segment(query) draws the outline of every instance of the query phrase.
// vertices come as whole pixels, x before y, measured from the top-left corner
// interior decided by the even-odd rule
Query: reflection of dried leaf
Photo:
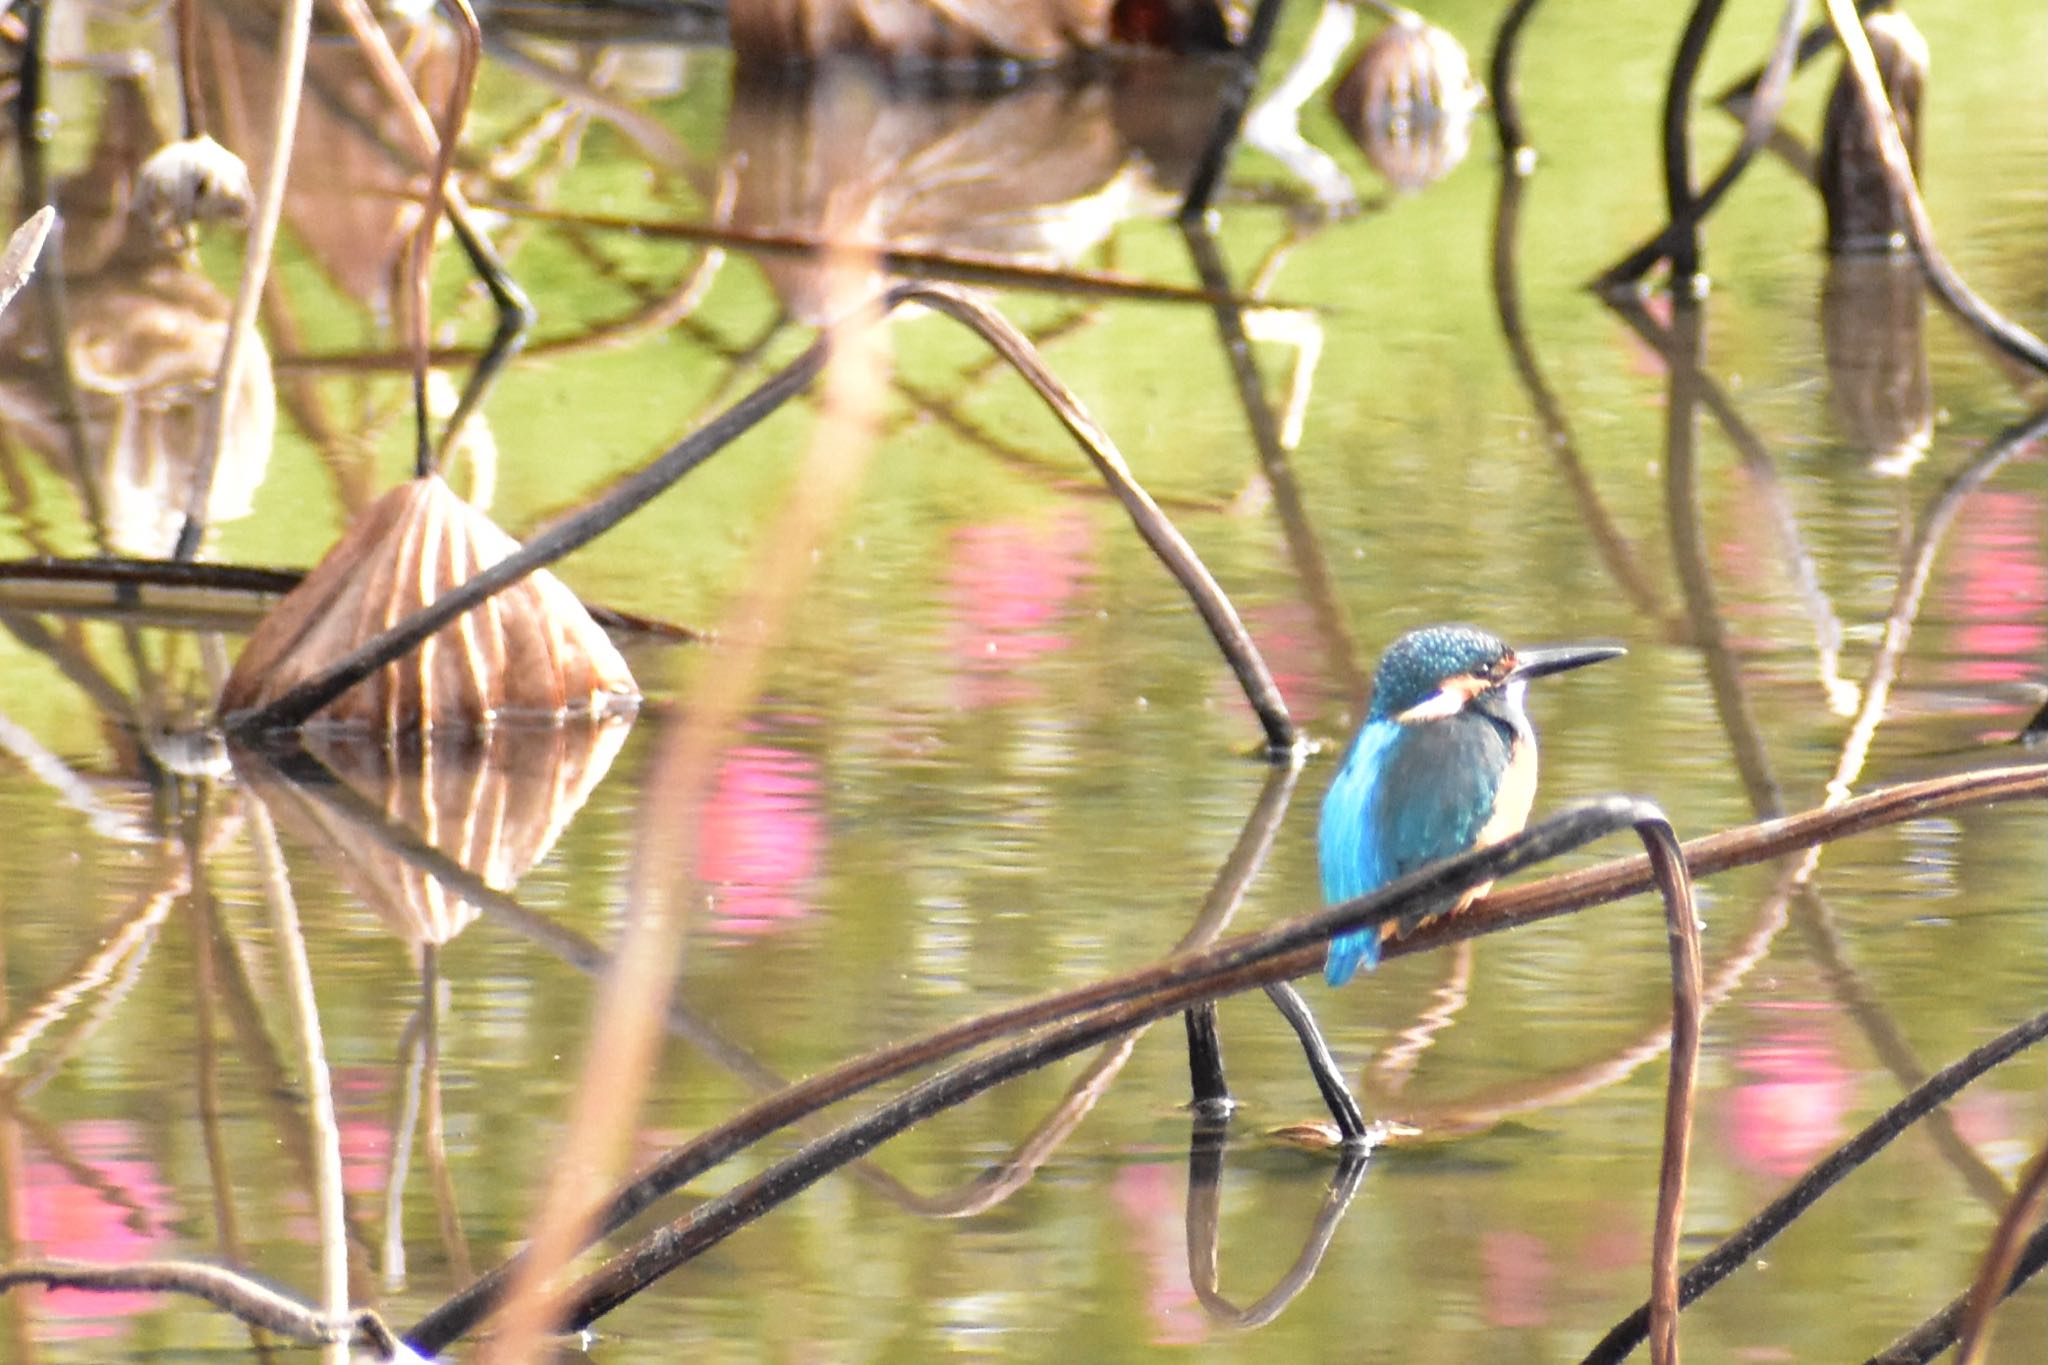
[[[733,46],[741,61],[781,62],[858,52],[895,59],[943,62],[996,58],[1040,62],[1056,60],[1101,47],[1108,35],[1110,0],[730,0],[728,18]]]
[[[1115,91],[1102,83],[1080,86],[1044,81],[992,95],[940,94],[897,89],[864,63],[826,66],[805,84],[743,80],[736,86],[728,126],[729,146],[740,169],[734,224],[763,233],[814,236],[830,228],[852,237],[858,245],[986,256],[1022,264],[1053,266],[1069,263],[1095,244],[1122,218],[1159,204],[1178,203],[1178,195],[1160,195],[1115,124]],[[764,263],[794,314],[819,321],[830,310],[817,296],[819,262],[784,259]]]
[[[379,312],[404,303],[394,288],[400,258],[416,227],[425,169],[394,149],[411,146],[403,118],[382,93],[359,50],[349,42],[316,42],[309,54],[293,154],[297,165],[319,168],[317,174],[293,174],[286,188],[285,219],[293,237],[348,296]],[[275,78],[279,6],[256,0],[213,0],[197,8],[202,40],[195,49],[214,128],[258,177],[270,158],[268,100]],[[453,38],[445,27],[429,22],[406,25],[393,21],[407,74],[429,109],[442,109],[454,73]]]
[[[612,716],[579,725],[497,727],[485,735],[453,734],[395,746],[373,736],[308,735],[306,748],[377,814],[412,833],[497,890],[508,890],[547,853],[609,769],[630,727],[628,717]],[[380,915],[394,934],[410,943],[445,944],[475,917],[478,908],[452,894],[445,884],[394,850],[374,820],[352,818],[348,799],[333,800],[303,788],[256,757],[239,753],[237,769],[282,825],[330,857],[349,886]]]
[[[1285,1125],[1269,1130],[1266,1136],[1282,1144],[1310,1151],[1328,1151],[1344,1149],[1345,1144],[1335,1123],[1326,1119],[1315,1119]],[[1364,1141],[1353,1152],[1367,1152],[1383,1144],[1419,1137],[1422,1130],[1397,1121],[1381,1120],[1369,1125]]]
[[[461,617],[409,654],[346,692],[314,719],[318,725],[361,726],[393,735],[438,726],[478,729],[500,716],[562,716],[599,714],[638,692],[623,659],[570,591],[551,574],[540,570]],[[256,709],[320,673],[364,642],[517,549],[516,542],[461,499],[437,476],[395,488],[364,511],[307,579],[276,606],[252,635],[221,693],[222,714]]]
[[[68,278],[71,328],[66,347],[78,397],[78,419],[113,550],[145,557],[165,556],[176,538],[195,470],[203,411],[214,388],[230,303],[204,275],[173,258],[122,253],[94,275]],[[275,429],[275,393],[267,353],[254,336],[240,375],[208,508],[209,522],[216,524],[245,516],[267,468]],[[31,298],[23,301],[19,326],[13,313],[0,322],[0,413],[25,442],[68,473],[66,417],[44,365],[32,358],[42,336]]]
[[[1832,404],[1849,440],[1871,459],[1872,473],[1903,476],[1924,456],[1932,440],[1934,408],[1928,357],[1923,331],[1927,300],[1919,261],[1906,253],[1838,255],[1830,260],[1822,291],[1821,326]]]
[[[45,205],[18,227],[9,238],[4,251],[0,253],[0,311],[4,309],[29,279],[47,236],[57,216],[53,206]]]

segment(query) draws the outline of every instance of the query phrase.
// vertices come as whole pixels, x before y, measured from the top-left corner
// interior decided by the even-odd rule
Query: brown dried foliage
[[[598,714],[638,692],[624,660],[571,592],[547,571],[538,571],[443,628],[411,653],[356,685],[321,712],[316,723],[396,734],[438,727],[482,728],[501,716],[561,717]],[[360,515],[325,559],[257,626],[223,689],[219,710],[226,716],[261,707],[519,547],[513,539],[462,500],[436,476],[395,488]]]

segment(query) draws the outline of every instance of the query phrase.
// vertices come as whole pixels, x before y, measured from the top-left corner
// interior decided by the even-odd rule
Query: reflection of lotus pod
[[[737,80],[727,125],[728,152],[740,168],[731,217],[736,226],[758,233],[845,239],[860,245],[987,256],[1051,267],[1070,262],[1101,240],[1120,218],[1151,206],[1139,161],[1115,126],[1113,92],[1101,84],[1032,81],[1018,89],[985,94],[900,88],[865,63],[827,63],[806,82]],[[770,256],[762,263],[792,315],[819,323],[845,308],[829,282],[845,263]]]
[[[238,753],[238,767],[280,823],[333,859],[346,883],[375,910],[394,934],[410,943],[445,944],[474,918],[478,909],[394,849],[376,817],[408,831],[496,890],[508,890],[546,854],[606,773],[630,728],[627,718],[614,716],[572,725],[501,726],[484,735],[446,734],[394,745],[378,737],[333,734],[308,735],[306,748],[369,808],[356,817],[348,799],[330,799],[302,789],[260,760]]]
[[[1108,36],[1110,0],[731,0],[726,11],[732,45],[742,65],[822,59],[841,54],[864,53],[896,62],[960,62],[999,59],[1039,62],[1059,60],[1101,47]]]
[[[1904,205],[1893,195],[1855,82],[1845,65],[1830,95],[1823,123],[1816,175],[1828,218],[1828,247],[1835,253],[1895,250],[1905,242],[1908,224]],[[1929,59],[1928,45],[1908,16],[1898,10],[1867,15],[1864,26],[1903,140],[1916,171],[1919,165],[1918,127]]]
[[[1483,88],[1473,75],[1463,46],[1448,32],[1412,17],[1390,24],[1365,45],[1341,79],[1332,96],[1333,111],[1375,168],[1399,189],[1416,191],[1440,178],[1460,162],[1469,150],[1471,115],[1484,99]]]
[[[315,718],[315,725],[363,727],[391,735],[438,727],[481,729],[500,716],[561,717],[601,714],[638,693],[623,659],[567,587],[543,569],[491,598],[339,697]],[[518,543],[458,497],[438,476],[403,484],[364,510],[317,567],[265,617],[247,643],[222,691],[220,711],[226,714],[256,709],[329,668],[361,644],[513,552]]]
[[[145,160],[137,174],[135,210],[162,242],[180,245],[187,243],[196,224],[212,221],[243,223],[247,218],[253,198],[248,170],[243,160],[207,135],[167,144]]]
[[[1822,294],[1821,326],[1833,407],[1849,441],[1870,456],[1874,473],[1904,474],[1924,455],[1933,434],[1933,397],[1924,335],[1925,295],[1918,262],[1903,254],[1839,256],[1831,261]]]

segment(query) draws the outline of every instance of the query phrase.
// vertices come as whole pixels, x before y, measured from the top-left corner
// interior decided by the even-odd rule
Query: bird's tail
[[[1368,926],[1338,936],[1331,941],[1325,965],[1325,980],[1331,986],[1341,986],[1350,980],[1362,965],[1369,972],[1378,966],[1381,948],[1381,933],[1378,926]]]

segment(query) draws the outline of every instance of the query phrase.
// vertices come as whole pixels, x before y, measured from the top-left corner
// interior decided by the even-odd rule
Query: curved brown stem
[[[1919,1120],[1993,1068],[2048,1038],[2048,1012],[2043,1012],[1940,1071],[1819,1162],[1729,1238],[1725,1239],[1687,1272],[1681,1280],[1681,1302],[1688,1305],[1738,1269],[1852,1171],[1863,1165]],[[1647,1303],[1617,1325],[1585,1356],[1585,1365],[1611,1365],[1625,1358],[1645,1337],[1650,1311]],[[1889,1350],[1878,1359],[1892,1360]]]
[[[1991,1316],[2004,1295],[2021,1256],[2027,1228],[2036,1222],[2048,1197],[2048,1146],[2044,1146],[2028,1164],[1987,1248],[1977,1279],[1970,1290],[1958,1337],[1955,1365],[1976,1365],[1989,1343]]]
[[[156,1261],[116,1264],[50,1259],[0,1266],[0,1293],[25,1284],[100,1292],[177,1293],[199,1298],[248,1323],[304,1343],[329,1344],[361,1339],[381,1361],[394,1358],[397,1340],[374,1312],[368,1310],[339,1316],[325,1315],[234,1270],[203,1262]]]
[[[1192,548],[1136,480],[1109,437],[1018,331],[989,306],[963,291],[944,285],[908,283],[893,287],[824,333],[803,353],[733,406],[580,511],[556,523],[521,548],[364,644],[340,661],[261,708],[222,717],[224,728],[243,736],[296,727],[348,689],[496,593],[596,538],[700,465],[814,381],[835,349],[906,303],[919,303],[969,326],[1018,370],[1048,405],[1114,491],[1142,537],[1187,591],[1243,688],[1265,731],[1267,752],[1275,757],[1292,754],[1300,741],[1277,686],[1237,613]]]
[[[416,438],[415,476],[424,477],[433,471],[435,461],[427,407],[426,381],[431,305],[431,263],[434,238],[447,199],[447,185],[457,145],[474,90],[481,58],[483,37],[479,22],[468,0],[436,0],[451,26],[456,46],[455,67],[441,126],[434,131],[438,139],[411,251],[412,305],[409,330],[412,350]]]
[[[1890,105],[1874,55],[1852,0],[1824,0],[1865,108],[1892,191],[1906,208],[1911,239],[1930,287],[1943,302],[2004,353],[2040,371],[2048,371],[2048,346],[2026,329],[2004,317],[1967,285],[1938,249],[1931,218],[1919,193],[1911,161]]]
[[[1795,64],[1807,0],[1788,0],[1776,40],[1745,110],[1741,139],[1710,183],[1675,207],[1665,227],[1598,277],[1594,287],[1603,291],[1632,288],[1661,260],[1672,260],[1674,279],[1683,279],[1678,266],[1680,252],[1690,249],[1697,269],[1697,229],[1756,156],[1769,143],[1788,91]]]
[[[1682,35],[1667,87],[1663,115],[1663,161],[1667,222],[1680,229],[1668,252],[1675,292],[1692,294],[1700,269],[1700,253],[1692,175],[1689,118],[1696,76],[1724,0],[1696,0]]]
[[[1348,1150],[1342,1158],[1296,1259],[1265,1294],[1248,1306],[1240,1308],[1220,1291],[1220,1198],[1225,1146],[1220,1130],[1197,1128],[1191,1137],[1186,1218],[1188,1268],[1195,1295],[1212,1318],[1232,1328],[1244,1330],[1265,1326],[1279,1316],[1315,1275],[1335,1233],[1367,1170],[1367,1157],[1361,1153]]]

